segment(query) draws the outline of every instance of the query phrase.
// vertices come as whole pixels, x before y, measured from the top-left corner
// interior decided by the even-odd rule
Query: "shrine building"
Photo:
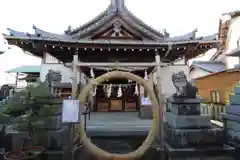
[[[73,55],[77,54],[80,62],[91,63],[105,63],[116,62],[116,67],[110,67],[106,66],[100,67],[90,67],[92,66],[79,67],[79,74],[77,78],[78,86],[78,92],[92,78],[103,74],[112,70],[120,70],[130,72],[145,78],[154,89],[156,79],[154,77],[155,71],[154,67],[118,67],[117,64],[122,62],[133,63],[150,63],[155,61],[155,54],[160,55],[162,65],[161,76],[163,90],[163,94],[170,95],[175,91],[171,81],[171,76],[173,72],[184,71],[188,76],[188,60],[206,52],[209,49],[218,47],[218,42],[216,34],[211,35],[204,37],[196,37],[197,28],[183,35],[172,37],[166,30],[160,32],[147,25],[127,9],[124,0],[111,0],[109,5],[105,11],[88,22],[75,29],[70,27],[62,34],[58,34],[52,33],[42,30],[36,26],[33,27],[36,33],[32,34],[21,32],[8,28],[10,35],[3,35],[10,45],[15,45],[35,56],[42,58],[42,62],[40,74],[41,81],[44,81],[49,70],[59,71],[62,75],[62,79],[60,83],[54,85],[56,94],[58,94],[64,99],[68,97],[71,93],[71,86],[72,68],[66,64],[73,62]],[[141,107],[143,98],[148,96],[141,87],[133,82],[126,79],[115,79],[107,82],[98,86],[95,95],[93,95],[92,103],[94,111],[102,111],[106,112],[119,111],[138,111]],[[181,59],[183,64],[177,64]],[[108,92],[111,87],[111,93]]]

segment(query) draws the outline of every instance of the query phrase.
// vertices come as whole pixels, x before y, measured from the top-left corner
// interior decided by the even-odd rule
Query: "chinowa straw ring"
[[[159,104],[155,95],[153,91],[149,86],[147,83],[147,81],[140,77],[132,73],[120,71],[112,71],[107,73],[106,73],[94,79],[84,87],[80,94],[78,98],[79,99],[81,104],[84,104],[89,94],[89,93],[93,88],[96,85],[103,83],[108,80],[121,78],[125,78],[134,81],[138,84],[142,85],[147,92],[152,103],[152,111],[153,113],[152,126],[148,134],[148,135],[144,141],[141,146],[140,146],[134,151],[129,153],[123,154],[109,153],[93,144],[87,136],[84,129],[84,125],[82,119],[79,124],[80,125],[77,125],[81,139],[81,140],[83,144],[89,151],[92,155],[98,159],[103,160],[130,160],[137,159],[143,156],[143,155],[149,148],[152,144],[155,139],[155,138],[158,133],[160,116],[159,113]]]

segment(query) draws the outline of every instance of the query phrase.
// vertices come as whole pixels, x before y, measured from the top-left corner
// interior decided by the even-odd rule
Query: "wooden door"
[[[122,100],[110,100],[110,111],[122,111],[123,109],[123,104]]]
[[[102,112],[108,112],[109,111],[109,107],[108,100],[104,99],[98,99],[97,106],[97,111]]]

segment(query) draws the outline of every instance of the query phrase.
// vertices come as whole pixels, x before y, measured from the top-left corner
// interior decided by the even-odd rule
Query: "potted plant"
[[[7,123],[8,125],[9,120],[9,116],[1,112],[0,115],[0,159],[2,159],[4,154],[5,154],[5,149],[6,145],[8,142],[6,141],[5,130]]]
[[[4,158],[7,160],[24,159],[38,159],[43,152],[45,147],[40,146],[30,147],[28,146],[33,146],[32,144],[34,140],[38,139],[38,135],[45,131],[44,130],[49,122],[43,117],[47,117],[58,114],[59,107],[52,107],[53,103],[55,100],[52,95],[48,87],[44,83],[40,83],[34,86],[29,86],[21,92],[15,94],[12,100],[8,101],[5,106],[5,113],[6,113],[13,117],[12,124],[13,128],[18,131],[23,132],[28,132],[28,137],[23,140],[23,145],[21,149],[11,151],[5,154]]]

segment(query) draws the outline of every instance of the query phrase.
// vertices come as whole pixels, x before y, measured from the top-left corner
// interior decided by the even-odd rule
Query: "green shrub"
[[[44,127],[44,121],[39,117],[44,117],[56,115],[59,109],[60,104],[60,100],[55,98],[50,91],[50,89],[44,83],[40,83],[38,84],[29,86],[17,93],[10,99],[7,102],[3,107],[3,112],[11,117],[12,119],[13,128],[22,131],[28,131],[30,136],[31,136],[35,133],[42,130]]]

